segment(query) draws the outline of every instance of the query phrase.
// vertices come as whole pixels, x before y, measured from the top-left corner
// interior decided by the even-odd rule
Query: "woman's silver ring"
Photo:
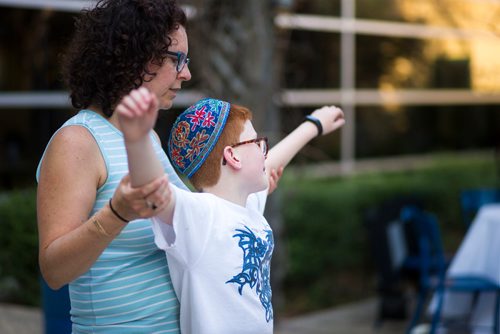
[[[149,208],[154,209],[152,210],[156,209],[156,205],[148,200],[146,198],[145,202],[146,200],[146,206]]]

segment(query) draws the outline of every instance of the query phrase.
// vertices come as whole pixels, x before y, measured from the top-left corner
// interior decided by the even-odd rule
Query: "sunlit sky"
[[[471,71],[472,89],[481,92],[500,92],[500,1],[488,0],[397,0],[402,13],[409,22],[422,23],[434,26],[449,27],[478,31],[478,36],[472,39],[436,39],[428,42],[425,51],[425,55],[430,60],[442,57],[452,60],[470,59]],[[478,37],[485,32],[489,32],[492,37]]]

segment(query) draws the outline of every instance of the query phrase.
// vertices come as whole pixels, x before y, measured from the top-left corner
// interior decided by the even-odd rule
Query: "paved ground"
[[[369,299],[364,301],[347,305],[340,307],[319,312],[290,319],[286,319],[275,325],[275,334],[400,334],[404,333],[406,321],[389,322],[385,322],[378,328],[374,328],[374,324],[377,307],[377,303],[376,299]]]
[[[42,334],[42,314],[40,309],[36,308],[31,308],[8,304],[0,304],[0,334]]]
[[[275,334],[377,334],[397,334],[404,333],[405,322],[386,322],[378,329],[374,329],[373,324],[376,311],[376,299],[369,299],[369,300],[311,314],[289,319],[284,319],[275,325]],[[42,314],[40,309],[23,307],[7,304],[0,304],[0,334],[42,334]],[[61,333],[49,333],[52,334],[63,334]]]

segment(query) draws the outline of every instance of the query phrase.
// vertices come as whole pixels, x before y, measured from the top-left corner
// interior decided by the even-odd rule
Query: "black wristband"
[[[118,218],[125,223],[129,223],[129,221],[124,218],[119,214],[118,213],[113,207],[112,204],[112,198],[110,198],[109,201],[109,206],[114,215]]]
[[[321,136],[323,132],[323,128],[321,123],[320,120],[313,116],[309,115],[308,114],[305,118],[305,121],[309,121],[316,125],[316,126],[318,130],[318,135],[316,136]]]

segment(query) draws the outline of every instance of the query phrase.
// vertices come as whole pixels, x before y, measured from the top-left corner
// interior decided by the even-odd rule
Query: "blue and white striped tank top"
[[[165,253],[156,247],[150,219],[132,220],[104,251],[93,266],[84,274],[69,284],[71,303],[71,317],[74,333],[179,333],[179,304],[172,286]],[[97,197],[90,216],[101,209],[113,194],[122,177],[128,173],[127,157],[122,133],[102,116],[89,110],[83,110],[61,126],[80,125],[88,129],[98,144],[106,165],[108,176],[106,182],[97,192]],[[154,147],[172,183],[183,188],[186,188],[173,169],[166,155],[152,133]]]

